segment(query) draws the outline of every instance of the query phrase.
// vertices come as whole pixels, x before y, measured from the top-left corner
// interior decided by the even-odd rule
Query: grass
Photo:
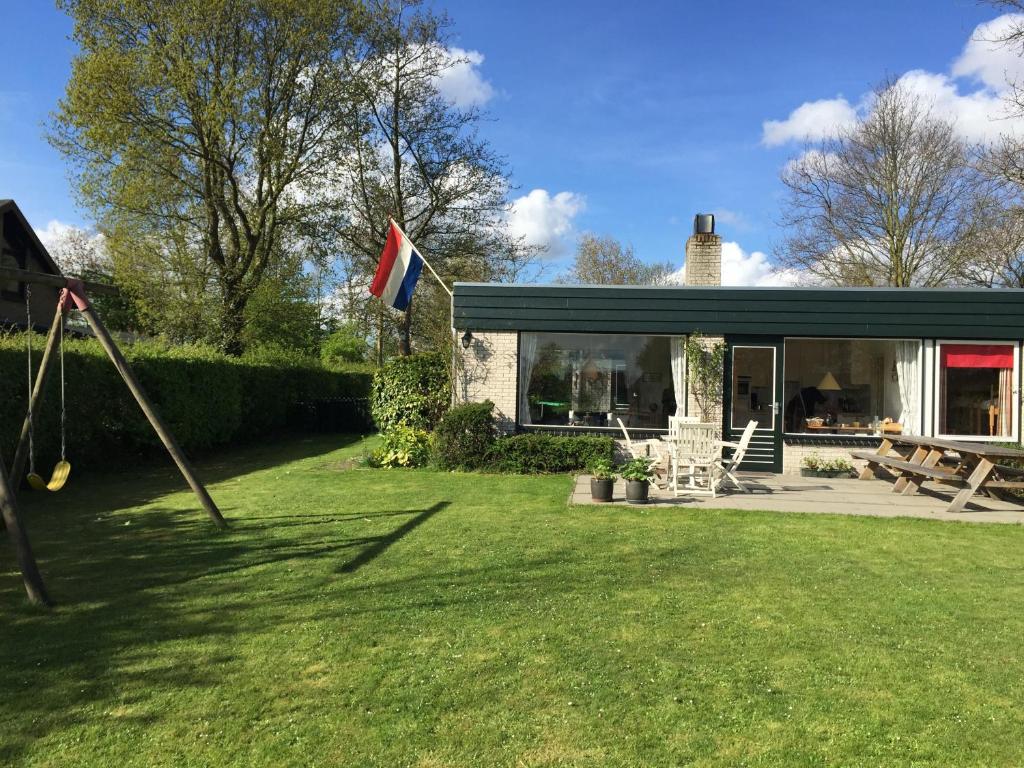
[[[620,766],[1019,765],[1024,763],[1024,563],[1024,530],[1017,527],[762,513],[566,507],[570,478],[489,476],[352,469],[346,461],[361,450],[354,440],[320,437],[234,453],[201,467],[232,526],[225,535],[211,528],[169,469],[72,480],[65,493],[25,497],[25,517],[57,608],[50,614],[27,606],[7,550],[0,551],[0,764],[54,766]]]

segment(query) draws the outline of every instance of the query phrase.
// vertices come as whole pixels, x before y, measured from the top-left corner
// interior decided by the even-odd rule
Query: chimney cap
[[[714,214],[707,214],[697,213],[694,218],[694,234],[715,234],[715,219]]]

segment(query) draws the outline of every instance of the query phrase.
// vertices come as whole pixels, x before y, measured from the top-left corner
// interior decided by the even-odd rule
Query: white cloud
[[[732,286],[783,286],[796,284],[797,276],[791,272],[778,270],[763,252],[755,251],[748,254],[736,241],[722,242],[722,284]]]
[[[585,209],[585,200],[582,195],[564,190],[552,196],[546,189],[534,189],[527,194],[516,199],[512,203],[509,218],[509,228],[513,236],[523,238],[526,244],[547,249],[547,256],[558,256],[566,251],[566,240],[573,231],[573,222],[576,216]]]
[[[805,103],[793,110],[785,120],[768,120],[763,123],[762,143],[768,146],[776,146],[793,141],[817,141],[835,134],[837,130],[851,125],[857,120],[857,109],[844,98],[840,97],[832,99],[824,99]]]
[[[946,75],[914,70],[903,75],[899,81],[908,91],[921,97],[923,103],[931,104],[935,114],[953,121],[957,134],[971,142],[990,142],[1018,127],[1021,121],[1003,119],[1006,113],[1004,100],[1000,94],[984,89],[961,95],[958,85]]]
[[[448,66],[438,80],[437,86],[441,96],[450,103],[457,107],[463,108],[482,105],[494,96],[494,88],[482,75],[479,69],[484,61],[484,55],[477,51],[454,47],[447,49]]]
[[[968,141],[989,143],[1005,134],[1024,132],[1024,119],[1016,118],[1008,119],[1004,98],[1012,81],[1024,81],[1024,60],[1015,49],[992,41],[1010,30],[1024,24],[1024,14],[1007,14],[977,26],[947,74],[917,69],[906,72],[898,82],[933,108],[935,114],[952,121],[958,134]],[[766,120],[762,126],[762,143],[767,146],[776,146],[792,142],[819,141],[870,112],[873,99],[869,93],[854,104],[842,97],[806,102],[798,107],[784,120]]]
[[[1007,14],[977,26],[971,37],[952,67],[951,74],[957,78],[963,77],[975,79],[994,91],[1004,91],[1009,83],[1024,77],[1024,60],[1013,47],[994,42],[1008,32],[1012,31],[1024,24],[1024,14]]]
[[[104,235],[91,230],[68,224],[55,219],[49,221],[44,229],[34,229],[37,236],[51,256],[65,273],[76,274],[88,269],[106,268],[109,261]]]
[[[755,251],[748,254],[736,241],[723,241],[722,246],[722,286],[751,286],[758,287],[791,286],[796,285],[800,282],[799,275],[791,270],[778,270],[763,252]],[[685,264],[666,279],[667,284],[685,284]]]

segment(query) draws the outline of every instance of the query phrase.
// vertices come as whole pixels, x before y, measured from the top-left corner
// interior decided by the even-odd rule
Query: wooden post
[[[16,490],[20,486],[25,470],[25,466],[28,455],[30,424],[29,413],[34,414],[38,412],[52,359],[59,337],[60,325],[63,321],[64,310],[62,303],[58,302],[57,310],[48,335],[41,363],[37,373],[30,399],[29,410],[26,414],[10,471],[10,481],[12,489]]]
[[[9,483],[2,461],[0,461],[0,513],[11,541],[29,600],[33,603],[47,606],[51,604],[32,552],[28,538],[21,526],[17,509],[17,504],[13,489]]]
[[[190,463],[171,432],[156,411],[127,362],[85,296],[80,283],[69,279],[68,288],[76,305],[122,377],[141,409],[209,516],[219,528],[227,528],[226,522],[204,486],[197,477]]]

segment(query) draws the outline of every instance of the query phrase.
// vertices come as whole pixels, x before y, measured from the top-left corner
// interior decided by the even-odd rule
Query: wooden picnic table
[[[1006,496],[1006,490],[1024,489],[1024,469],[1007,465],[1007,461],[1024,461],[1024,451],[980,442],[957,441],[941,438],[904,435],[885,435],[877,451],[852,451],[853,456],[867,461],[867,467],[858,475],[861,480],[880,477],[883,470],[894,477],[893,492],[908,495],[916,494],[923,482],[932,481],[961,488],[947,508],[947,512],[961,512],[975,492],[1024,503],[1024,499]]]

